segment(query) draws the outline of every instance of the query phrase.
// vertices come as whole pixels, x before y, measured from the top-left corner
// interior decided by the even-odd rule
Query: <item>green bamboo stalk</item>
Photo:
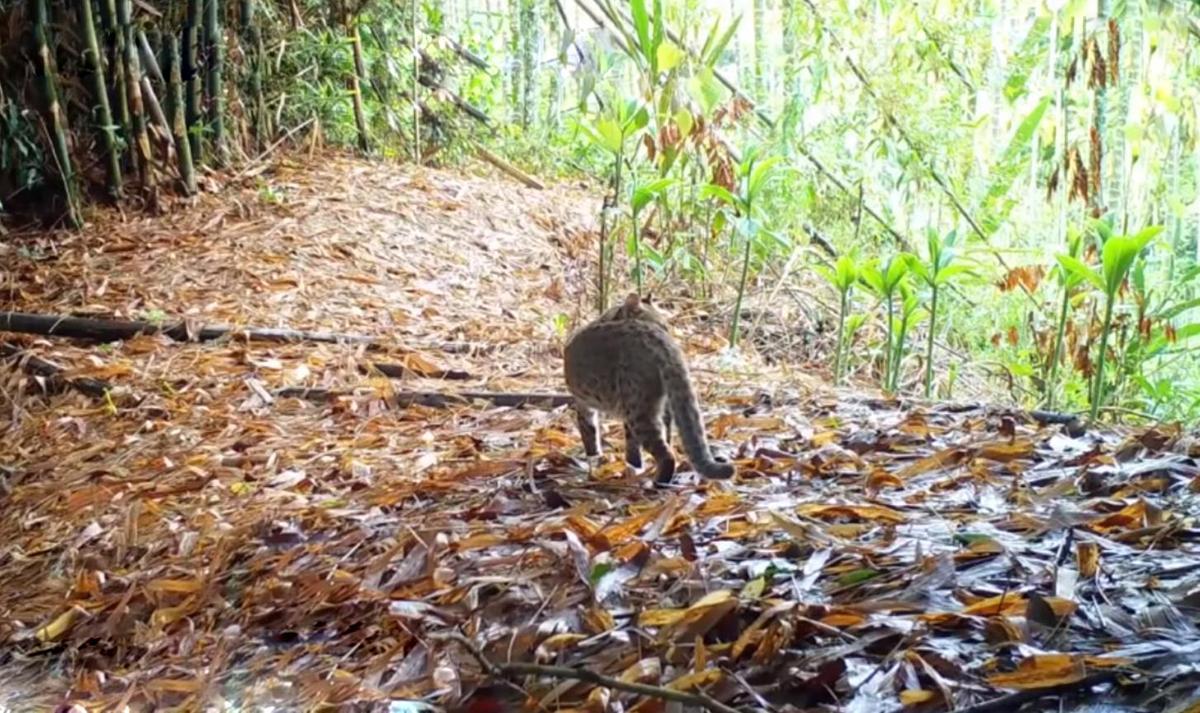
[[[161,85],[165,85],[164,74],[158,65],[156,52],[147,35],[143,30],[139,29],[136,33],[136,39],[141,52],[141,66],[145,68],[146,74]]]
[[[101,23],[105,33],[108,65],[110,74],[107,78],[107,82],[112,88],[110,103],[115,110],[125,143],[131,144],[132,132],[124,69],[124,53],[123,42],[117,18],[116,0],[99,0]]]
[[[360,149],[365,155],[370,149],[370,144],[362,96],[361,87],[365,77],[365,71],[362,52],[362,45],[356,18],[350,18],[347,22],[347,33],[351,43],[354,65],[354,69],[350,74],[350,83],[354,116],[358,135]]]
[[[263,48],[261,32],[255,21],[255,0],[240,0],[240,25],[242,30],[244,51],[248,68],[251,99],[250,111],[252,132],[256,146],[261,149],[266,144],[268,135],[265,130],[265,120],[266,110],[263,92],[263,66],[266,60]]]
[[[186,193],[191,196],[197,191],[191,145],[186,136],[186,126],[183,121],[180,110],[184,101],[180,69],[181,64],[178,39],[170,33],[166,38],[164,61],[168,85],[167,98],[167,117],[171,131],[174,137],[181,180]]]
[[[185,129],[187,133],[193,161],[204,162],[201,117],[201,87],[199,71],[199,32],[201,20],[201,0],[188,0],[186,17],[183,30],[181,67],[184,89]]]
[[[229,163],[229,152],[225,142],[223,82],[222,78],[224,45],[220,21],[220,0],[206,0],[205,8],[204,27],[208,63],[207,67],[205,91],[207,100],[208,122],[211,128],[212,142],[215,148],[216,162],[219,167]]]
[[[127,85],[126,91],[128,100],[131,122],[134,163],[135,170],[144,188],[153,188],[155,180],[151,157],[151,152],[140,83],[140,66],[138,60],[138,53],[132,25],[132,0],[118,0],[117,9],[117,18],[124,48],[124,72]]]
[[[253,89],[259,118],[261,135],[261,143],[265,144],[273,134],[271,116],[263,89],[264,83],[268,76],[271,64],[267,55],[262,30],[256,25],[252,30],[256,58],[255,73]]]
[[[120,160],[120,149],[117,139],[104,74],[104,69],[97,37],[95,21],[90,0],[78,0],[77,4],[86,47],[84,54],[92,70],[92,91],[95,96],[98,127],[106,158],[106,187],[111,198],[116,199],[120,198],[122,179]]]
[[[48,38],[48,12],[45,0],[31,0],[34,23],[34,39],[39,60],[37,71],[41,80],[48,121],[52,131],[53,149],[62,181],[64,194],[67,204],[66,218],[71,228],[79,228],[83,225],[68,141],[69,127],[67,118],[59,102],[55,65]]]

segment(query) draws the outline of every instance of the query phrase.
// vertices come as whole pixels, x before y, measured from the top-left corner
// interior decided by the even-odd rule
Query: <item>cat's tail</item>
[[[688,370],[678,347],[669,350],[674,358],[669,360],[661,371],[672,417],[676,423],[687,455],[694,469],[702,476],[712,479],[726,479],[735,475],[735,468],[732,464],[715,460],[712,455],[706,437],[697,399],[690,382]]]

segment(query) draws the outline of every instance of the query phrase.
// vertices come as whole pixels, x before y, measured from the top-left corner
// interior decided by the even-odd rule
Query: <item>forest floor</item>
[[[505,180],[327,156],[317,166],[284,161],[159,219],[99,212],[82,233],[18,234],[1,247],[0,310],[331,331],[375,336],[379,344],[269,343],[234,337],[198,343],[146,335],[108,344],[0,333],[0,341],[20,350],[0,373],[0,710],[189,708],[411,710],[421,698],[476,713],[529,708],[660,711],[670,690],[696,694],[687,707],[871,712],[893,710],[1063,710],[1100,695],[1117,710],[1200,711],[1200,443],[1169,427],[1115,430],[1040,423],[1019,411],[968,404],[918,404],[826,389],[819,374],[722,357],[721,324],[693,302],[665,299],[693,366],[712,441],[740,467],[733,482],[702,482],[685,468],[670,489],[655,489],[621,464],[619,424],[611,423],[603,462],[590,474],[568,409],[544,404],[396,404],[397,392],[560,393],[563,336],[587,317],[597,198],[569,185],[530,191]],[[492,663],[583,667],[612,681],[571,682],[562,670],[526,668],[509,686],[488,687],[476,653]],[[67,379],[100,379],[113,389],[97,399],[30,372],[29,354],[58,364]],[[403,378],[389,379],[370,367],[382,362],[403,368]],[[652,687],[647,696],[618,689],[630,683]]]

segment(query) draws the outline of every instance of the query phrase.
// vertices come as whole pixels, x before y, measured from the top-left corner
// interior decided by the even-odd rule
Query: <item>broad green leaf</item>
[[[682,137],[687,137],[691,133],[694,123],[691,112],[686,109],[682,108],[674,113],[674,121],[679,130]]]
[[[656,180],[635,189],[631,201],[631,205],[635,211],[639,211],[655,198],[668,188],[678,182],[676,178],[667,177]]]
[[[723,99],[725,90],[716,79],[711,68],[705,67],[687,80],[687,88],[690,95],[699,105],[704,116],[710,116]]]
[[[1106,292],[1110,297],[1115,294],[1126,277],[1135,260],[1151,239],[1161,231],[1161,226],[1152,226],[1133,236],[1114,236],[1105,242],[1102,252],[1102,268],[1104,276]]]
[[[608,117],[602,117],[597,122],[596,129],[601,139],[601,145],[612,153],[616,154],[620,152],[624,143],[624,133],[616,121]]]
[[[687,55],[676,45],[668,40],[661,43],[657,49],[657,66],[659,71],[664,72],[669,72],[679,66]]]
[[[736,196],[727,189],[722,186],[714,184],[707,184],[700,188],[699,197],[706,198],[714,197],[733,207],[740,208],[742,203]]]
[[[959,264],[957,265],[947,265],[938,270],[934,280],[939,286],[944,285],[950,282],[952,278],[960,274],[968,273],[972,273],[971,265]]]
[[[1101,275],[1074,256],[1062,254],[1055,255],[1057,261],[1069,275],[1075,276],[1077,282],[1088,281],[1098,289],[1103,291],[1105,288],[1105,280]]]
[[[870,289],[871,292],[881,297],[885,297],[887,293],[885,286],[885,275],[884,271],[880,269],[878,259],[872,258],[861,266],[859,273],[859,280]]]
[[[835,267],[835,285],[839,290],[844,292],[849,290],[858,279],[858,270],[856,260],[852,255],[842,255],[837,261]]]
[[[889,293],[893,292],[900,283],[909,270],[909,265],[907,260],[901,255],[894,255],[889,259],[885,273],[884,285]]]
[[[645,106],[639,106],[637,110],[633,113],[625,127],[625,134],[628,135],[639,131],[648,125],[650,117],[648,111]]]
[[[772,177],[774,168],[783,158],[779,156],[771,156],[754,164],[750,172],[747,184],[747,194],[752,199],[757,196],[764,184]]]
[[[742,216],[735,222],[738,232],[747,238],[753,240],[758,234],[761,228],[761,223],[752,217],[748,216]]]
[[[909,271],[915,274],[921,279],[927,283],[932,283],[930,272],[926,265],[916,256],[905,252],[904,258],[908,265]]]

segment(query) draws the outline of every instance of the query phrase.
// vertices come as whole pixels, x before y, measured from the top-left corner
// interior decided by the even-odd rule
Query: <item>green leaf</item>
[[[889,259],[885,273],[884,286],[888,294],[893,292],[909,271],[910,267],[908,261],[904,259],[903,255],[894,255]]]
[[[662,0],[654,0],[653,7],[653,33],[651,39],[651,45],[649,51],[654,53],[654,57],[652,63],[652,69],[655,74],[661,71],[666,71],[658,64],[658,50],[663,43],[665,36],[663,16]]]
[[[1011,102],[1025,94],[1030,74],[1037,65],[1049,44],[1050,14],[1044,13],[1037,18],[1008,62],[1012,70],[1007,79],[1003,89],[1004,96]]]
[[[859,276],[859,280],[874,294],[881,297],[887,297],[887,291],[885,287],[885,273],[879,266],[878,259],[872,258],[865,263],[860,269]]]
[[[782,161],[782,157],[778,156],[771,156],[755,163],[751,169],[747,183],[747,188],[746,193],[751,200],[756,197],[763,186],[773,175],[775,166]]]
[[[1105,283],[1104,279],[1101,275],[1074,256],[1062,254],[1057,254],[1056,259],[1068,275],[1074,276],[1075,280],[1074,285],[1084,281],[1092,283],[1097,289],[1104,291],[1105,287]],[[1075,286],[1069,283],[1068,286]]]
[[[741,209],[741,201],[732,193],[727,189],[722,186],[714,184],[707,184],[701,187],[699,194],[703,198],[716,198],[731,206]]]
[[[972,273],[971,266],[963,264],[957,265],[947,265],[938,270],[935,276],[934,282],[938,285],[944,285],[951,281],[952,278],[960,274],[968,273]]]
[[[624,142],[625,133],[613,118],[603,117],[597,121],[596,128],[601,138],[601,145],[611,153],[616,154],[621,152]]]
[[[711,116],[716,107],[721,103],[724,98],[725,89],[715,78],[713,70],[706,66],[689,79],[686,86],[690,95],[699,105],[704,116]]]
[[[633,23],[637,37],[640,50],[648,63],[653,63],[655,59],[651,45],[650,28],[650,21],[644,0],[629,0]]]
[[[682,137],[687,137],[691,133],[694,123],[691,112],[686,109],[682,108],[675,112],[673,118],[676,125],[679,129]]]
[[[857,260],[852,255],[843,255],[836,261],[834,273],[835,278],[834,283],[837,288],[842,292],[848,291],[858,279],[859,272],[857,265]]]
[[[1051,103],[1051,96],[1046,96],[1027,114],[1017,127],[1003,153],[991,170],[992,181],[987,190],[983,202],[985,211],[984,228],[986,233],[990,235],[1000,228],[1007,219],[1017,201],[1005,200],[1016,178],[1027,172],[1026,159],[1032,152],[1032,138]]]
[[[1198,297],[1163,308],[1159,315],[1160,319],[1172,319],[1189,310],[1195,308],[1200,307],[1200,297]]]
[[[686,54],[676,45],[668,40],[660,44],[657,49],[657,62],[658,70],[664,72],[669,72],[679,66],[686,57]]]
[[[701,62],[706,68],[711,69],[715,67],[729,42],[731,41],[740,22],[741,16],[739,13],[733,20],[720,38],[713,45],[706,41],[705,45],[705,49],[701,54]],[[717,22],[714,23],[710,40],[717,30]]]
[[[1113,236],[1105,242],[1102,252],[1102,268],[1104,276],[1106,294],[1110,297],[1115,295],[1138,256],[1146,246],[1161,230],[1161,226],[1152,226],[1133,236]]]
[[[676,178],[664,177],[635,188],[631,201],[631,205],[635,211],[639,211],[664,191],[678,182]]]

